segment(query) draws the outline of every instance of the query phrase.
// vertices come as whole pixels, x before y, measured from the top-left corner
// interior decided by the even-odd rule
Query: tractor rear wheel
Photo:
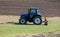
[[[19,19],[19,24],[26,24],[27,22],[28,21],[24,18],[20,18],[22,19]]]
[[[43,22],[42,21],[41,17],[37,16],[33,18],[33,23],[39,25]]]

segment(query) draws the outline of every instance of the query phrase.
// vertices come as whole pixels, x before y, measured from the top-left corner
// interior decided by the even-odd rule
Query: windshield
[[[36,13],[36,11],[37,10],[33,9],[32,8],[31,13]]]

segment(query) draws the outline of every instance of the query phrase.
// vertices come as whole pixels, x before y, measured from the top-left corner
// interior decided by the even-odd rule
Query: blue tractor
[[[19,23],[22,24],[26,24],[28,22],[26,21],[32,22],[37,25],[43,24],[42,23],[42,17],[41,19],[42,16],[40,12],[39,8],[30,8],[29,7],[28,12],[27,14],[22,14],[19,20]]]

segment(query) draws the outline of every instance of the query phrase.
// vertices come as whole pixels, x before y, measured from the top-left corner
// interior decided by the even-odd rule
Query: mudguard
[[[32,18],[36,17],[34,16],[38,16],[43,17],[41,15],[35,14],[34,15]]]

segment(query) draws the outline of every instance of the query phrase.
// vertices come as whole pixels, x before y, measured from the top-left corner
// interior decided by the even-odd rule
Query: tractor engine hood
[[[22,14],[21,17],[28,17],[28,14]]]

